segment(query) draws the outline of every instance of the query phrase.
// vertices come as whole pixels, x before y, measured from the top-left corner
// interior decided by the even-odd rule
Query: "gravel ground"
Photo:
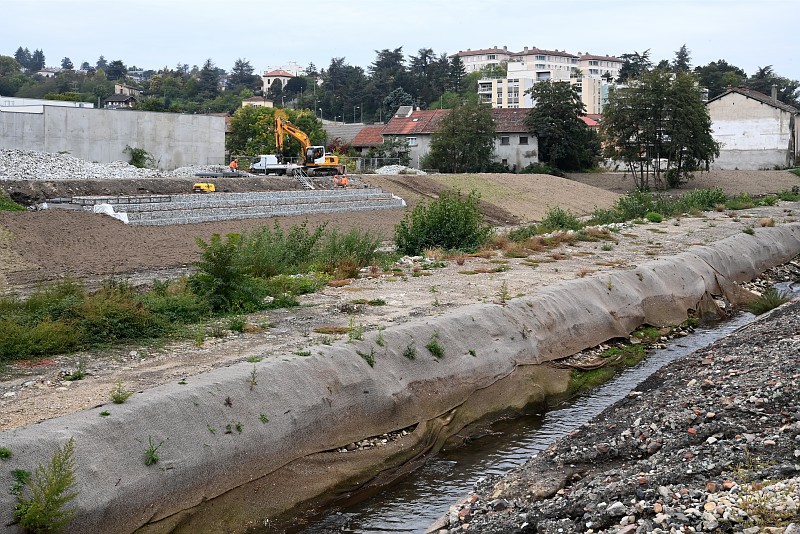
[[[743,532],[749,534],[761,532],[800,533],[800,397],[800,301],[781,306],[733,334],[660,370],[618,403],[505,477],[485,478],[476,484],[475,492],[451,510],[446,524],[439,532],[512,533],[516,532],[557,533]],[[800,282],[800,268],[795,260],[790,277]]]

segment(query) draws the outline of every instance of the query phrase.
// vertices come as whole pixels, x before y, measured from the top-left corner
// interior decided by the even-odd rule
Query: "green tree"
[[[637,52],[622,54],[620,57],[623,61],[618,78],[618,82],[625,83],[630,79],[636,79],[651,69],[652,65],[649,57],[650,53],[649,49],[641,53]]]
[[[40,49],[36,49],[31,56],[31,60],[29,70],[35,72],[44,68],[45,66],[45,57],[43,51]]]
[[[197,86],[197,96],[201,99],[212,99],[219,95],[221,74],[210,58],[205,61],[203,68],[198,71]]]
[[[249,61],[239,58],[235,62],[227,81],[227,86],[228,90],[233,91],[237,93],[246,88],[252,91],[260,89],[261,85],[261,77],[253,74],[254,70]]]
[[[18,61],[14,57],[2,55],[0,55],[0,77],[11,76],[19,73],[22,67]]]
[[[430,151],[425,161],[426,166],[453,173],[480,172],[490,165],[494,154],[495,124],[489,107],[477,103],[465,102],[453,108],[443,119],[437,132],[433,134]]]
[[[574,170],[592,166],[595,155],[590,153],[589,134],[587,126],[579,117],[585,114],[585,107],[575,86],[565,81],[556,81],[546,80],[535,84],[528,90],[535,102],[534,107],[527,113],[526,121],[529,131],[537,137],[538,141],[540,159],[555,167],[564,170]]]
[[[407,166],[410,162],[409,149],[407,141],[403,138],[399,136],[388,136],[382,144],[370,148],[366,157],[385,159],[398,160],[398,164]]]
[[[687,73],[691,71],[690,59],[690,52],[685,44],[680,47],[680,49],[675,53],[675,57],[671,65],[672,71],[678,73],[680,72]]]
[[[694,72],[698,77],[700,85],[708,89],[708,98],[711,99],[723,93],[727,86],[736,87],[743,83],[747,78],[745,71],[738,67],[729,64],[724,60],[721,59],[710,63],[708,65],[695,67]]]
[[[95,68],[98,70],[103,70],[107,69],[108,65],[108,63],[106,59],[105,59],[103,55],[100,55],[96,63]]]
[[[283,87],[281,79],[275,79],[270,86],[267,93],[268,98],[273,101],[276,105],[282,101],[283,91]]]
[[[31,64],[32,56],[28,48],[19,47],[15,53],[14,57],[19,64],[25,69],[29,69]]]
[[[404,91],[402,87],[398,87],[386,96],[383,101],[382,106],[385,116],[389,118],[402,106],[406,106],[413,105],[414,101],[413,97],[411,95]]]
[[[74,66],[72,62],[69,57],[64,57],[61,62],[61,65],[62,69],[67,70],[73,70]]]
[[[124,81],[127,74],[128,70],[122,60],[114,60],[108,64],[105,70],[106,75],[108,80],[115,81]]]
[[[777,75],[774,71],[771,65],[764,67],[759,67],[756,72],[747,81],[747,86],[751,89],[755,90],[767,95],[771,95],[773,84],[777,89],[777,94],[778,100],[794,107],[800,108],[800,82]]]
[[[450,64],[449,75],[449,83],[448,90],[459,93],[461,93],[465,90],[464,83],[467,75],[466,68],[460,56],[456,55],[453,58]]]
[[[649,189],[652,177],[658,187],[675,186],[691,178],[693,172],[708,167],[719,154],[719,146],[711,135],[711,122],[695,77],[686,73],[673,74],[659,69],[643,75],[628,87],[618,89],[611,93],[608,104],[604,109],[601,124],[601,131],[605,144],[605,156],[624,163],[633,176],[636,187],[643,190]]]

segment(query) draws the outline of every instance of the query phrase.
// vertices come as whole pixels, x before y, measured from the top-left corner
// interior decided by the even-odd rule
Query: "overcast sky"
[[[48,66],[60,66],[61,59],[68,56],[77,68],[84,60],[94,65],[101,54],[109,61],[120,59],[128,66],[157,69],[182,63],[201,66],[206,59],[229,71],[237,58],[247,59],[257,72],[294,61],[305,68],[311,61],[319,68],[327,68],[332,57],[344,57],[347,63],[368,69],[376,50],[402,48],[407,57],[422,48],[432,48],[436,54],[505,46],[512,51],[520,51],[526,46],[614,56],[649,49],[654,64],[663,59],[671,60],[683,43],[689,48],[693,67],[722,59],[753,74],[757,68],[771,64],[778,75],[800,81],[800,37],[797,33],[796,0],[427,0],[148,0],[0,0],[0,12],[4,20],[0,34],[0,54],[13,55],[19,46],[43,50]]]

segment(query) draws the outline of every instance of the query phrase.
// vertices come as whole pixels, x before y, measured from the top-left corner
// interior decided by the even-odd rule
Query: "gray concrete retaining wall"
[[[31,150],[54,153],[64,151],[77,158],[104,163],[130,160],[130,155],[124,152],[126,146],[143,149],[153,155],[159,168],[169,170],[188,165],[224,165],[225,119],[219,116],[148,112],[142,111],[75,108],[44,106],[44,113],[22,113],[0,112],[0,148],[9,149]]]
[[[12,449],[14,461],[0,475],[0,486],[11,485],[10,469],[29,469],[49,460],[53,450],[72,436],[76,441],[78,512],[69,532],[130,532],[150,523],[149,532],[169,532],[179,523],[192,522],[187,511],[211,499],[221,498],[223,513],[242,521],[263,518],[263,512],[244,498],[225,499],[236,491],[313,455],[371,436],[419,423],[416,447],[455,434],[471,421],[499,405],[483,395],[491,385],[504,381],[522,367],[544,375],[528,384],[536,392],[546,391],[550,376],[535,366],[628,333],[645,323],[657,326],[677,324],[712,295],[731,294],[735,281],[744,281],[800,253],[800,223],[756,229],[754,235],[741,234],[689,252],[643,264],[632,270],[609,272],[553,285],[504,305],[486,304],[466,306],[440,316],[420,318],[383,330],[381,344],[377,343],[378,332],[367,332],[362,341],[313,347],[311,357],[272,353],[265,344],[263,362],[243,363],[190,378],[187,385],[170,384],[137,394],[122,406],[104,406],[0,434],[0,446]],[[258,498],[252,489],[247,497],[278,500],[287,490],[298,491],[297,480],[284,473],[281,485],[261,484]],[[312,477],[329,485],[352,479],[352,473],[337,472],[333,464],[317,464],[323,471]],[[11,519],[15,497],[0,491],[0,512],[6,532],[18,532]],[[144,466],[144,454],[150,438],[161,445],[159,464]],[[436,359],[424,347],[435,335],[445,353]],[[242,433],[209,432],[209,425],[219,428],[241,421]],[[250,389],[248,380],[255,365],[259,385]],[[408,346],[416,347],[416,360],[403,355]],[[360,354],[375,354],[372,368]],[[112,411],[111,417],[98,417],[104,408]],[[268,424],[260,422],[260,413],[269,416]]]

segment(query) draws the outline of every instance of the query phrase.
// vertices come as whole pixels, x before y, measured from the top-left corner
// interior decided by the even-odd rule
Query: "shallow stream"
[[[561,437],[597,416],[600,412],[626,395],[661,367],[707,345],[752,321],[753,314],[741,313],[731,319],[702,325],[691,335],[672,340],[666,348],[653,351],[639,364],[623,371],[607,383],[571,400],[549,408],[546,412],[542,408],[514,419],[499,421],[491,426],[491,432],[456,449],[442,451],[413,473],[379,492],[344,508],[330,511],[320,517],[310,519],[302,526],[291,528],[287,532],[308,534],[357,533],[422,533],[437,519],[448,512],[450,506],[469,494],[476,480],[487,475],[504,474],[546,448]],[[271,529],[260,532],[275,532]]]

